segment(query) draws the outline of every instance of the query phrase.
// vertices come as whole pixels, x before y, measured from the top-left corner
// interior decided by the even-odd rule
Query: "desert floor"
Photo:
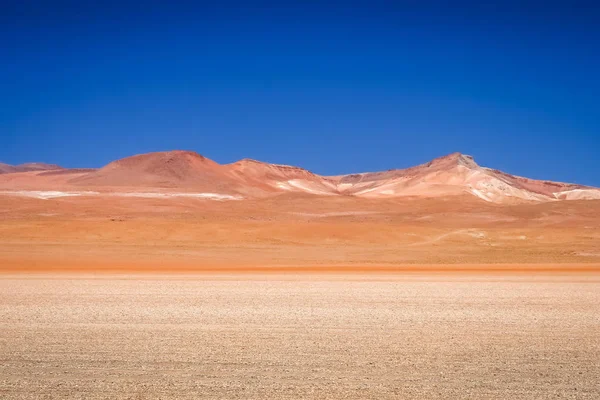
[[[322,270],[333,267],[374,271],[382,267],[458,265],[498,265],[539,266],[557,265],[569,269],[577,265],[589,268],[600,266],[600,201],[571,201],[535,204],[495,205],[470,197],[454,197],[446,199],[411,199],[407,198],[371,200],[351,197],[283,196],[269,199],[225,202],[189,199],[123,199],[108,197],[67,197],[47,200],[0,196],[0,272],[68,270],[88,272],[113,270],[178,271],[277,268],[301,267]]]
[[[222,275],[80,274],[0,274],[0,399],[184,399],[215,398],[228,399],[331,398],[360,399],[409,398],[534,399],[549,398],[600,399],[600,275],[587,273],[553,274],[329,274],[325,275],[239,274]]]

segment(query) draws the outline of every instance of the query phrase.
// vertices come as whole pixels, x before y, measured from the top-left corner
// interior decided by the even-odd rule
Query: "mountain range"
[[[226,199],[262,198],[286,193],[322,196],[349,196],[371,198],[413,197],[418,198],[444,197],[468,194],[487,202],[506,204],[525,202],[545,202],[565,200],[581,200],[600,199],[600,189],[581,185],[531,179],[480,166],[475,161],[473,157],[459,153],[453,153],[410,168],[335,176],[322,176],[299,167],[271,164],[246,158],[232,164],[219,164],[195,152],[177,150],[136,155],[115,161],[99,169],[66,169],[54,164],[32,163],[15,166],[0,163],[0,191],[16,193],[20,191],[53,191],[57,193],[73,194],[114,192],[125,193],[178,193]]]

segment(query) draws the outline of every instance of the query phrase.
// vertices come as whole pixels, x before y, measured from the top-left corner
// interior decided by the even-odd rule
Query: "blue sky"
[[[0,129],[3,136],[0,161],[14,164],[32,161],[57,163],[69,167],[98,167],[118,158],[144,152],[177,149],[194,150],[223,164],[246,157],[301,166],[322,174],[337,174],[408,167],[454,151],[473,155],[479,164],[534,178],[560,180],[600,186],[598,155],[600,151],[600,26],[600,7],[592,2],[503,2],[492,7],[475,2],[392,1],[298,2],[179,2],[178,6],[155,1],[123,2],[4,1],[0,20],[0,45],[4,52],[0,70]]]

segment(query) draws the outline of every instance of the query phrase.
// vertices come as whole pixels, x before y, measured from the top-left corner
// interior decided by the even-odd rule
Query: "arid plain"
[[[600,278],[596,275],[493,275],[305,275],[100,275],[58,275],[35,276],[5,275],[0,279],[0,396],[4,399],[187,399],[206,398],[239,399],[349,398],[354,399],[460,399],[475,398],[498,399],[598,399],[600,299]]]
[[[282,195],[275,198],[225,202],[194,199],[164,199],[96,197],[68,197],[46,200],[1,196],[2,223],[0,227],[0,258],[2,269],[15,271],[74,270],[86,271],[119,270],[176,271],[230,268],[250,269],[304,267],[325,270],[329,267],[359,268],[368,272],[383,267],[398,268],[404,266],[423,268],[453,266],[503,268],[514,264],[537,268],[555,265],[562,268],[587,268],[600,262],[600,200],[507,205],[490,204],[471,197],[454,197],[446,199],[359,199],[352,197],[317,197],[309,195]]]
[[[593,399],[600,397],[600,200],[594,199],[598,190],[513,177],[479,167],[463,155],[451,155],[413,169],[328,178],[319,177],[294,167],[259,165],[252,161],[221,167],[189,153],[176,152],[128,159],[95,171],[19,171],[0,174],[0,397],[10,399],[65,398],[98,399],[249,398],[560,398]]]

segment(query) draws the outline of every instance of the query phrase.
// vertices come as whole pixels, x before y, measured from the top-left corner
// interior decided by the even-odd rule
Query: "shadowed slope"
[[[38,163],[26,163],[15,166],[3,163],[0,163],[0,174],[11,173],[23,172],[38,171],[59,170],[63,170],[64,168],[60,166],[54,164]]]
[[[0,174],[11,173],[16,172],[16,167],[13,166],[8,164],[2,163],[0,163]]]

